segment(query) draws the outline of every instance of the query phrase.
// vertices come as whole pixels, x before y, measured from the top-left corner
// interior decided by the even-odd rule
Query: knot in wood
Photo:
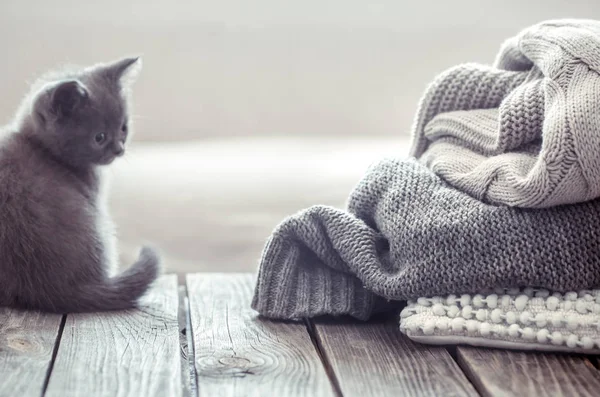
[[[199,371],[199,375],[213,377],[242,377],[256,373],[253,368],[263,365],[252,358],[233,356],[229,354],[224,354],[222,355],[210,355],[212,356],[198,358],[197,363],[197,367]]]
[[[16,351],[23,352],[34,352],[40,350],[39,344],[29,339],[25,336],[21,335],[9,335],[7,338],[7,346]]]

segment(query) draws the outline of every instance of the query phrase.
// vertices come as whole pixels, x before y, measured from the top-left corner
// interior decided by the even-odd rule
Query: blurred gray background
[[[409,1],[308,0],[293,2],[277,0],[175,0],[105,0],[100,2],[65,0],[0,0],[0,125],[10,120],[29,83],[46,70],[66,63],[89,64],[141,53],[145,66],[134,89],[135,137],[127,157],[110,168],[114,179],[110,203],[119,229],[123,262],[130,262],[141,242],[150,241],[162,249],[169,272],[254,270],[269,232],[285,216],[313,204],[341,205],[367,166],[381,156],[406,154],[410,127],[420,95],[435,74],[454,64],[465,62],[491,62],[502,41],[527,26],[545,19],[571,17],[599,19],[600,2],[579,0],[565,1]]]

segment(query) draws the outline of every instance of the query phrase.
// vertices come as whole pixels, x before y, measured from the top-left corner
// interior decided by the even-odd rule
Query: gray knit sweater
[[[534,286],[559,291],[587,289],[600,286],[600,199],[593,199],[600,195],[600,88],[595,70],[600,64],[599,32],[597,23],[589,21],[556,21],[534,26],[505,44],[495,64],[499,69],[473,65],[461,66],[443,74],[428,89],[417,116],[412,154],[420,160],[388,159],[372,167],[351,194],[347,211],[318,205],[289,218],[277,227],[263,252],[252,307],[263,315],[280,319],[347,314],[363,319],[402,300],[425,296],[481,292],[496,287]],[[577,204],[553,206],[564,202]]]
[[[486,204],[449,186],[420,163],[413,160],[393,160],[386,160],[371,168],[349,199],[348,212],[325,206],[315,206],[283,221],[269,239],[262,258],[252,307],[265,316],[279,318],[311,317],[326,314],[339,315],[348,314],[361,319],[367,319],[373,311],[386,309],[386,300],[403,300],[425,296],[480,292],[495,287],[537,286],[558,291],[585,289],[600,286],[600,199],[579,204],[543,209],[524,209]]]
[[[483,201],[514,206],[536,208],[586,201],[600,196],[600,21],[562,20],[545,22],[526,29],[503,45],[493,67],[474,64],[460,65],[441,74],[429,87],[421,103],[416,120],[411,156],[420,157],[422,162],[452,185]]]

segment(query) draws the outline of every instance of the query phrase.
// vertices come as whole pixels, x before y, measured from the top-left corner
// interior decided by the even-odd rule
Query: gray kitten
[[[131,75],[141,65],[137,58],[128,58],[112,63],[50,74],[40,79],[22,105],[14,123],[0,135],[0,305],[57,312],[76,312],[127,309],[135,306],[138,299],[159,275],[159,258],[152,249],[144,246],[136,263],[119,275],[111,277],[112,270],[116,265],[116,254],[113,230],[106,209],[101,168],[124,154],[129,131],[127,105],[127,92]]]

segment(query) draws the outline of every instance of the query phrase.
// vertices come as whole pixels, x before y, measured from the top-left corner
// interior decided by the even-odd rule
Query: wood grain
[[[250,275],[218,274],[195,274],[187,276],[187,281],[198,388],[199,396],[333,396],[332,388],[305,326],[301,323],[276,322],[260,318],[250,307],[254,279]]]
[[[457,351],[458,361],[462,368],[481,394],[487,396],[598,396],[600,392],[600,372],[584,357],[571,355],[512,351],[466,347],[458,347]]]
[[[178,298],[176,276],[162,276],[151,291],[143,299],[140,309],[117,312],[112,312],[68,315],[62,338],[48,386],[46,396],[89,396],[180,396],[182,387],[181,376],[181,363],[177,315],[178,311]]]
[[[54,314],[44,314],[32,311],[28,312],[4,308],[0,308],[0,397],[27,396],[41,396],[48,371],[51,362],[54,348],[59,332],[62,316]]]
[[[477,396],[476,391],[444,348],[434,347],[413,343],[399,331],[398,320],[394,315],[364,323],[335,320],[317,322],[313,325],[323,354],[331,366],[345,397],[386,396]]]

